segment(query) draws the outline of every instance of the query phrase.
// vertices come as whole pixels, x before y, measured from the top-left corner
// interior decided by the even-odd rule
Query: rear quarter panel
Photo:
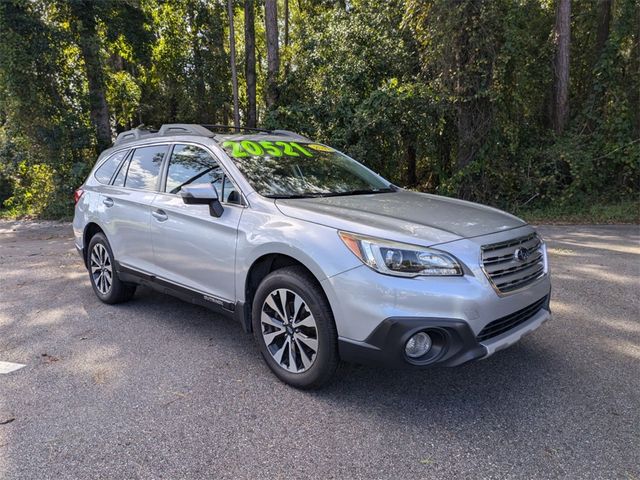
[[[86,228],[89,223],[94,223],[103,228],[99,217],[97,213],[99,203],[100,193],[96,191],[94,187],[90,186],[83,186],[84,193],[76,205],[74,212],[74,217],[72,225],[74,234],[74,243],[78,249],[83,249],[84,245],[84,233]]]

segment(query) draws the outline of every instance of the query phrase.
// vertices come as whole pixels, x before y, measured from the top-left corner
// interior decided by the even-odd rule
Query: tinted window
[[[129,151],[123,151],[115,154],[110,157],[105,161],[102,164],[96,171],[94,174],[95,178],[102,184],[109,184],[110,180],[123,159]]]
[[[222,201],[239,203],[240,196],[232,182],[225,176],[224,172],[218,163],[208,152],[201,148],[193,145],[175,145],[169,163],[165,192],[177,195],[183,186],[190,184],[209,183],[214,185]]]
[[[136,149],[129,164],[125,182],[125,187],[148,190],[155,190],[161,167],[163,158],[166,152],[166,146],[154,146],[150,147],[145,147]]]

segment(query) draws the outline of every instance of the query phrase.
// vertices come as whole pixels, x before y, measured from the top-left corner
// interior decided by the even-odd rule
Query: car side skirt
[[[140,271],[124,265],[116,261],[116,270],[120,279],[124,282],[147,286],[157,291],[171,295],[191,303],[202,306],[213,311],[229,316],[235,317],[237,304],[233,302],[171,282],[165,279],[146,272]]]

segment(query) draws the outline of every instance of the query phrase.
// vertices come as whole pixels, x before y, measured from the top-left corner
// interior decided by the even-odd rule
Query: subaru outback
[[[423,368],[433,365],[455,366],[488,356],[511,345],[549,319],[550,281],[545,242],[529,224],[505,212],[470,202],[402,189],[335,149],[291,132],[170,123],[155,131],[136,129],[119,134],[113,147],[103,152],[76,196],[74,227],[75,243],[87,269],[94,292],[101,301],[112,305],[131,299],[138,285],[145,285],[236,318],[246,333],[252,333],[266,364],[282,381],[299,388],[318,388],[330,380],[340,360],[391,367]]]

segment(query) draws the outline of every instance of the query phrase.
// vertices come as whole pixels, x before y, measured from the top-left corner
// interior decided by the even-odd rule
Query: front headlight
[[[459,276],[463,274],[462,267],[454,258],[446,253],[433,249],[364,236],[345,232],[338,232],[340,237],[347,247],[353,253],[364,263],[373,269],[384,274],[407,277],[424,276]]]

